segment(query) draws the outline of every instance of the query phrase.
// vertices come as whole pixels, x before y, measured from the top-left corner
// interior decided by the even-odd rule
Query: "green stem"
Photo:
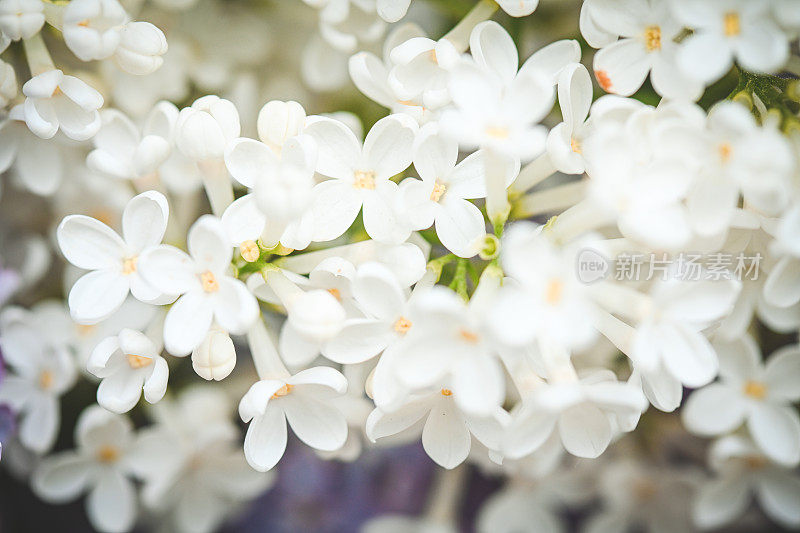
[[[449,287],[458,293],[465,301],[469,301],[469,297],[467,289],[467,282],[466,280],[468,259],[459,258],[455,273]]]

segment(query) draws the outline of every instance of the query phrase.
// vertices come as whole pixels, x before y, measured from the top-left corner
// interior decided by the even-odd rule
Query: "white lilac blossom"
[[[50,504],[85,499],[89,522],[99,531],[153,530],[210,533],[234,518],[241,527],[421,532],[563,531],[577,524],[590,533],[642,530],[660,533],[738,527],[748,530],[800,527],[800,349],[800,78],[798,0],[588,0],[538,9],[538,0],[305,0],[301,2],[158,0],[145,5],[117,0],[0,0],[0,257],[0,433],[3,467]],[[402,500],[412,491],[426,502],[375,503],[374,474]],[[486,475],[499,490],[486,497],[472,482]],[[39,513],[16,520],[9,523],[39,526]],[[398,513],[364,521],[380,506]]]
[[[140,255],[161,242],[167,225],[169,207],[163,195],[154,191],[148,191],[132,199],[125,208],[122,220],[123,238],[100,221],[83,215],[72,215],[64,219],[59,226],[57,233],[59,245],[64,256],[75,266],[92,271],[77,281],[70,291],[69,304],[73,318],[80,323],[92,324],[107,318],[119,308],[129,293],[143,302],[157,302],[166,295],[178,293],[171,288],[165,294],[159,291],[143,279],[139,271]]]

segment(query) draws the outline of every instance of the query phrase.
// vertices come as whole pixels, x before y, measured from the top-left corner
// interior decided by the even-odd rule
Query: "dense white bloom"
[[[236,362],[236,352],[232,341],[227,332],[212,326],[204,341],[192,351],[192,365],[196,373],[201,377],[207,380],[219,381],[228,376],[235,366]]]
[[[105,59],[113,54],[120,42],[120,31],[122,26],[126,21],[127,15],[121,4],[116,0],[73,0],[65,7],[62,15],[64,40],[70,50],[82,61]]]
[[[622,2],[594,2],[591,14],[593,22],[613,34],[621,36],[621,40],[605,46],[595,54],[593,68],[598,82],[605,91],[628,96],[639,90],[649,72],[654,89],[663,96],[669,98],[684,98],[695,100],[701,96],[703,87],[701,83],[683,75],[677,66],[676,54],[679,45],[673,41],[682,31],[682,25],[673,18],[669,2],[653,2],[649,0],[626,0]]]
[[[208,95],[195,100],[192,105],[181,110],[175,126],[175,137],[177,147],[188,157],[195,160],[218,159],[223,157],[227,143],[239,136],[240,132],[239,116],[235,106],[229,101],[213,95]]]
[[[703,83],[708,84],[722,77],[732,66],[734,59],[745,69],[760,72],[772,72],[782,67],[788,56],[788,39],[770,16],[770,2],[762,0],[731,0],[723,3],[712,0],[671,0],[674,13],[680,22],[692,29],[694,33],[681,42],[677,59],[680,67],[686,75]]]
[[[485,415],[478,416],[460,409],[457,394],[450,387],[442,386],[429,391],[410,396],[397,408],[388,413],[376,408],[367,419],[367,434],[372,441],[399,433],[413,427],[415,432],[420,430],[418,422],[425,418],[424,425],[421,429],[423,446],[426,452],[436,463],[445,468],[454,468],[466,460],[471,448],[472,436],[490,449],[495,450],[499,449],[502,432],[509,420],[509,415],[499,406],[492,409]]]
[[[147,22],[136,21],[125,24],[119,31],[119,43],[114,53],[114,60],[119,67],[130,74],[141,75],[151,74],[160,68],[163,63],[163,56],[167,51],[167,41],[162,31],[154,25]]]
[[[38,33],[46,20],[43,11],[44,8],[42,0],[2,0],[0,3],[0,32],[13,41],[30,38]]]
[[[396,22],[405,16],[412,0],[376,0],[376,9],[379,16],[387,22],[391,23]]]
[[[19,438],[24,446],[38,453],[43,453],[50,449],[55,441],[60,423],[59,397],[72,387],[76,379],[76,370],[71,357],[65,347],[52,343],[36,323],[29,311],[11,307],[0,314],[0,346],[4,360],[14,373],[5,377],[0,385],[0,403],[5,403],[21,415]]]
[[[87,492],[86,509],[92,525],[100,531],[112,533],[128,531],[133,527],[137,513],[136,489],[129,477],[139,463],[148,458],[137,456],[133,433],[133,426],[127,418],[113,414],[97,406],[90,406],[81,413],[75,428],[76,450],[63,452],[44,459],[33,474],[32,487],[37,495],[50,503],[66,503]]]
[[[76,321],[87,324],[96,323],[108,317],[120,307],[129,293],[143,302],[156,303],[165,303],[165,295],[177,293],[173,291],[165,293],[147,283],[139,272],[141,254],[161,242],[167,225],[169,209],[165,196],[157,192],[148,191],[133,198],[126,206],[122,219],[123,238],[102,222],[83,215],[69,215],[58,225],[57,236],[60,249],[69,262],[80,268],[92,271],[76,282],[70,291],[69,300],[71,314]]]
[[[800,496],[800,479],[795,471],[771,462],[750,439],[733,434],[715,441],[710,450],[709,462],[716,476],[699,487],[693,510],[693,518],[696,525],[703,529],[714,529],[730,523],[740,517],[746,510],[753,496],[769,517],[788,528],[796,528],[800,522],[800,516],[796,504]]]
[[[318,148],[317,172],[334,179],[324,181],[314,187],[311,209],[314,215],[315,227],[312,239],[316,241],[327,241],[337,238],[349,228],[363,206],[364,227],[369,235],[375,240],[398,243],[404,241],[409,235],[411,230],[400,217],[398,210],[398,186],[388,178],[405,170],[411,164],[413,143],[416,131],[416,123],[404,115],[391,115],[378,121],[367,135],[363,146],[348,127],[339,121],[322,117],[309,117],[305,132],[316,141]]]
[[[30,130],[40,137],[47,139],[52,138],[59,129],[70,139],[81,141],[91,138],[100,129],[101,121],[98,110],[103,104],[103,98],[100,93],[78,78],[63,74],[61,70],[56,69],[34,76],[23,85],[22,91],[26,98],[24,106],[25,120]]]
[[[102,380],[97,391],[98,404],[113,412],[122,413],[129,411],[138,403],[143,391],[146,400],[150,403],[157,403],[166,393],[169,370],[166,361],[159,355],[160,349],[154,342],[141,332],[129,329],[123,329],[118,336],[105,338],[96,346],[87,364],[89,372]]]
[[[244,445],[245,455],[249,464],[255,469],[263,472],[271,469],[280,459],[284,453],[287,441],[286,422],[290,425],[297,436],[306,444],[319,450],[332,451],[344,446],[347,436],[347,423],[343,414],[330,403],[332,399],[345,393],[348,382],[340,372],[328,367],[314,367],[282,379],[265,379],[254,384],[243,397],[239,405],[239,413],[244,423],[249,423]]]
[[[235,334],[243,334],[258,316],[258,304],[243,282],[228,275],[232,253],[232,248],[219,220],[209,214],[198,219],[189,231],[187,242],[189,254],[169,245],[161,245],[145,251],[140,258],[138,267],[143,276],[152,286],[166,294],[181,295],[168,312],[164,326],[164,340],[166,349],[175,356],[186,356],[203,342],[214,320],[225,330]]]
[[[410,38],[391,49],[389,57],[393,65],[388,74],[388,85],[399,100],[407,101],[419,100],[426,108],[437,109],[450,102],[447,85],[450,70],[458,63],[460,56],[453,44],[447,38],[436,41],[421,36]]]
[[[11,170],[25,188],[38,195],[51,195],[58,189],[65,173],[64,164],[64,154],[61,148],[57,147],[34,134],[25,123],[23,105],[18,105],[11,109],[7,119],[0,123],[0,171]]]
[[[772,304],[784,308],[797,305],[800,300],[800,234],[800,205],[789,209],[782,217],[777,229],[773,246],[775,253],[780,257],[777,262],[771,269],[764,285],[764,297]]]
[[[800,461],[800,419],[791,405],[800,399],[800,349],[796,346],[784,347],[771,356],[765,366],[761,361],[760,353],[752,338],[746,335],[741,341],[715,343],[720,359],[720,381],[709,385],[697,391],[690,396],[682,413],[684,423],[689,430],[700,435],[720,435],[733,430],[746,421],[749,432],[755,442],[771,460],[793,467]]]

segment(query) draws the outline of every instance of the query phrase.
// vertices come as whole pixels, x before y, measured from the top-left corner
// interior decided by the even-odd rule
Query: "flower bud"
[[[0,0],[0,32],[12,40],[26,39],[31,37],[40,31],[45,21],[45,17],[43,13],[43,2],[40,0]]]
[[[298,135],[302,130],[304,126],[306,115],[305,111],[299,103],[292,101],[285,102],[274,100],[264,105],[258,114],[257,127],[260,140],[275,150],[280,151],[283,145],[288,138]]]
[[[120,41],[120,28],[125,22],[127,15],[124,9],[117,0],[73,0],[64,8],[63,17],[63,34],[66,45],[82,61],[100,60],[110,57],[115,51]]]
[[[9,102],[17,96],[18,90],[16,75],[14,69],[10,64],[0,61],[0,107],[5,107]]]
[[[166,39],[162,31],[154,25],[147,22],[130,22],[124,26],[120,32],[120,42],[115,53],[115,62],[122,70],[135,75],[145,75],[156,71],[163,63],[162,56],[166,53],[168,48]]]
[[[331,339],[341,331],[346,317],[344,309],[334,296],[326,290],[316,289],[298,295],[287,307],[289,321],[298,332],[312,339],[320,341]]]
[[[219,159],[223,157],[225,148],[228,142],[239,136],[240,132],[240,125],[238,113],[233,103],[212,94],[198,99],[191,106],[181,110],[176,125],[176,143],[181,152],[188,157],[196,160]]]
[[[193,369],[202,379],[219,381],[228,376],[236,365],[236,355],[234,345],[228,333],[218,328],[212,328],[202,343],[193,350],[191,357]]]

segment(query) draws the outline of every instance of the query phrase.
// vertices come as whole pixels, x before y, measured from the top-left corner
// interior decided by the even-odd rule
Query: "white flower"
[[[135,197],[126,205],[122,220],[123,238],[102,222],[83,215],[69,215],[58,226],[57,236],[60,249],[69,262],[80,268],[92,271],[76,282],[70,291],[69,300],[71,314],[76,321],[87,324],[97,323],[113,314],[122,304],[129,293],[143,302],[162,303],[165,294],[149,285],[141,276],[139,270],[140,255],[146,250],[160,243],[167,225],[169,209],[165,196],[155,191],[148,191]]]
[[[287,441],[287,421],[297,436],[306,444],[318,450],[331,451],[338,449],[345,443],[347,436],[347,423],[343,414],[329,403],[333,398],[343,395],[347,388],[347,381],[341,373],[329,367],[313,367],[285,379],[265,379],[254,384],[239,403],[239,413],[242,420],[249,424],[244,443],[245,455],[249,464],[255,469],[264,472],[274,467],[283,455]]]
[[[404,241],[410,233],[410,229],[403,223],[398,212],[398,186],[388,178],[405,170],[411,164],[413,143],[417,125],[405,115],[391,115],[378,121],[367,135],[363,147],[349,128],[340,122],[322,117],[309,117],[305,132],[316,141],[318,148],[317,172],[334,179],[324,181],[314,187],[311,209],[314,215],[315,227],[312,239],[316,241],[327,241],[337,238],[349,228],[363,206],[364,227],[369,235],[376,240],[397,243]]]
[[[441,137],[435,124],[431,124],[420,131],[415,149],[414,166],[422,180],[408,179],[402,182],[400,189],[406,212],[413,230],[426,229],[435,223],[436,233],[443,245],[459,257],[472,257],[480,251],[486,231],[484,218],[480,211],[469,199],[486,197],[485,170],[485,158],[482,152],[475,152],[456,165],[459,147],[452,139]],[[506,185],[510,184],[520,171],[515,159],[507,159],[504,171],[504,181]]]
[[[378,263],[365,263],[359,267],[351,286],[356,305],[366,313],[366,317],[350,318],[346,320],[342,329],[336,336],[322,345],[321,354],[335,362],[345,364],[354,364],[363,362],[377,355],[399,340],[411,329],[413,324],[407,317],[407,297],[393,273]]]
[[[489,416],[501,405],[505,397],[505,379],[501,365],[495,356],[496,344],[487,330],[483,315],[487,312],[485,299],[472,297],[468,307],[455,292],[439,285],[416,297],[409,309],[407,318],[414,325],[396,349],[399,362],[396,366],[397,375],[407,387],[417,389],[431,386],[443,379],[448,379],[457,404],[461,410],[479,416]]]
[[[508,413],[498,406],[491,410],[487,415],[477,416],[461,409],[457,400],[457,393],[447,386],[442,386],[430,391],[409,396],[399,407],[389,412],[376,409],[371,413],[367,421],[367,435],[373,442],[381,438],[391,436],[413,427],[419,432],[419,423],[424,417],[425,421],[422,430],[422,444],[426,452],[436,463],[445,468],[452,469],[466,460],[471,448],[472,436],[491,450],[499,449],[502,432],[509,419]]]
[[[642,372],[646,384],[658,389],[657,383],[675,389],[680,400],[680,384],[690,387],[700,387],[713,380],[719,369],[719,362],[714,349],[702,330],[729,313],[737,296],[739,287],[737,282],[724,280],[714,281],[687,281],[671,279],[665,281],[658,281],[651,290],[652,299],[636,328],[631,355],[635,368]],[[652,394],[647,395],[653,401]]]
[[[513,17],[523,17],[532,14],[538,6],[540,0],[498,0],[497,2],[501,9],[509,15]]]
[[[285,143],[291,138],[301,134],[305,125],[306,113],[302,105],[294,101],[285,101],[273,100],[266,103],[259,112],[257,120],[257,127],[259,139],[273,150],[276,155],[280,155]]]
[[[542,228],[531,223],[521,222],[514,225],[508,232],[503,241],[501,256],[504,271],[517,282],[502,288],[487,320],[502,344],[519,347],[545,338],[571,349],[586,348],[596,337],[593,321],[595,307],[587,292],[587,286],[579,281],[574,270],[578,255],[577,245],[559,251],[542,232]]]
[[[788,40],[786,36],[770,17],[770,2],[759,0],[731,0],[723,3],[712,0],[672,0],[673,11],[680,22],[693,29],[694,33],[681,42],[678,54],[678,64],[685,74],[707,85],[721,78],[732,66],[734,59],[745,69],[760,72],[772,72],[782,67],[788,57]]]
[[[140,332],[129,329],[123,329],[118,336],[104,339],[96,346],[89,359],[87,366],[91,373],[102,380],[97,391],[97,400],[100,405],[113,412],[121,414],[131,410],[138,402],[144,390],[145,399],[150,403],[157,403],[166,393],[169,370],[166,362],[159,354],[160,350],[152,340]]]
[[[591,19],[601,27],[624,38],[602,47],[594,56],[594,71],[599,84],[607,92],[629,96],[639,89],[650,72],[654,89],[661,95],[668,98],[681,98],[696,100],[702,95],[703,84],[683,75],[676,65],[676,53],[679,45],[674,42],[675,37],[680,34],[683,28],[672,16],[669,2],[651,2],[647,0],[634,0],[614,3],[596,2],[591,12]]]
[[[137,513],[136,489],[129,477],[134,470],[137,461],[133,439],[133,426],[127,418],[109,412],[97,406],[90,406],[81,413],[75,428],[75,440],[78,450],[64,452],[48,457],[42,461],[32,476],[32,488],[39,497],[51,503],[66,503],[87,492],[86,510],[93,527],[104,532],[115,533],[128,531],[133,527]]]
[[[699,487],[693,510],[693,518],[695,525],[702,529],[715,529],[730,523],[744,514],[754,496],[769,517],[788,528],[796,528],[800,523],[800,515],[796,503],[800,497],[800,479],[795,471],[772,463],[751,440],[737,435],[732,435],[716,440],[710,448],[709,462],[716,475]]]
[[[87,166],[93,170],[121,179],[136,179],[155,172],[171,153],[169,139],[156,135],[140,135],[139,130],[127,116],[115,109],[107,109],[100,113],[103,124],[92,140],[95,148],[87,157]]]
[[[175,138],[177,146],[183,154],[194,160],[219,159],[223,157],[227,143],[239,136],[240,132],[240,125],[238,112],[234,104],[229,101],[209,94],[194,101],[192,106],[181,109],[175,128]]]
[[[17,308],[7,308],[0,316],[0,344],[4,361],[9,365],[13,373],[4,378],[0,387],[0,403],[6,403],[16,412],[20,414],[19,438],[24,446],[38,453],[43,453],[50,449],[55,441],[60,423],[59,397],[72,387],[76,379],[76,370],[71,357],[66,348],[50,342],[45,332],[35,326],[34,317],[27,311]]]
[[[218,219],[210,215],[204,215],[195,222],[189,231],[187,242],[189,254],[171,246],[163,245],[149,249],[140,257],[139,269],[146,280],[157,289],[168,294],[181,295],[168,312],[164,326],[165,347],[173,355],[186,356],[203,342],[214,320],[225,330],[235,334],[243,334],[258,316],[258,305],[254,297],[243,283],[228,274],[232,253],[232,248]]]
[[[114,60],[121,69],[129,73],[137,75],[145,75],[153,73],[160,68],[164,61],[162,57],[167,51],[167,41],[162,31],[154,25],[147,22],[128,22],[119,30],[119,37],[120,41],[114,53]]]
[[[243,196],[233,202],[223,213],[222,222],[232,242],[237,245],[247,241],[260,240],[265,247],[272,247],[280,243],[294,249],[304,249],[309,245],[314,227],[314,218],[309,208],[314,180],[314,170],[316,163],[316,145],[313,139],[306,134],[292,137],[280,146],[270,145],[251,139],[239,138],[230,142],[225,152],[225,164],[231,175],[240,183],[252,189],[252,193]],[[262,130],[267,125],[262,121]]]
[[[87,140],[97,133],[101,125],[101,121],[98,110],[103,104],[103,98],[101,94],[78,78],[64,74],[59,70],[50,70],[33,77],[24,84],[22,90],[26,98],[24,105],[25,120],[30,130],[40,137],[47,139],[52,138],[59,129],[69,138],[78,141]]]
[[[582,141],[588,134],[587,120],[592,102],[592,84],[588,72],[582,64],[573,64],[564,68],[559,76],[558,89],[558,99],[564,121],[552,128],[548,135],[546,145],[548,155],[554,166],[558,171],[569,174],[582,174],[586,168],[582,153]]]
[[[376,9],[379,16],[385,21],[390,23],[397,22],[405,16],[412,0],[376,0]]]
[[[232,341],[227,332],[212,326],[204,341],[192,351],[192,367],[198,375],[207,380],[219,381],[228,376],[235,366],[236,362],[236,352]]]
[[[512,422],[506,432],[503,448],[503,453],[513,459],[527,455],[539,448],[557,428],[562,444],[567,451],[579,457],[596,458],[605,451],[617,431],[618,424],[617,417],[638,416],[647,404],[640,390],[616,379],[612,372],[604,370],[592,372],[579,380],[575,377],[550,376],[550,383],[537,388],[512,411]]]
[[[747,336],[737,342],[715,343],[720,359],[720,381],[709,385],[693,393],[686,403],[682,413],[684,423],[690,431],[704,436],[719,435],[732,431],[746,421],[749,432],[755,442],[771,460],[789,466],[794,466],[800,462],[800,418],[790,404],[800,401],[800,349],[796,346],[785,347],[771,356],[765,365],[761,362],[760,353],[752,338]]]
[[[446,39],[436,41],[421,36],[410,38],[392,49],[389,56],[392,66],[388,74],[388,85],[399,100],[406,101],[420,100],[424,107],[436,110],[450,102],[447,86],[449,71],[459,62],[459,53],[451,42]]]
[[[0,171],[11,170],[25,188],[36,194],[46,196],[52,195],[58,189],[61,184],[64,173],[64,153],[62,149],[32,133],[25,123],[23,105],[18,105],[12,108],[7,119],[0,124]]]
[[[2,0],[0,3],[0,31],[13,41],[30,38],[38,33],[46,20],[43,11],[44,8],[42,0]]]
[[[121,4],[116,0],[73,0],[63,9],[63,34],[66,45],[81,61],[101,60],[109,57],[115,52],[120,41],[120,29],[126,21],[127,15]]]

